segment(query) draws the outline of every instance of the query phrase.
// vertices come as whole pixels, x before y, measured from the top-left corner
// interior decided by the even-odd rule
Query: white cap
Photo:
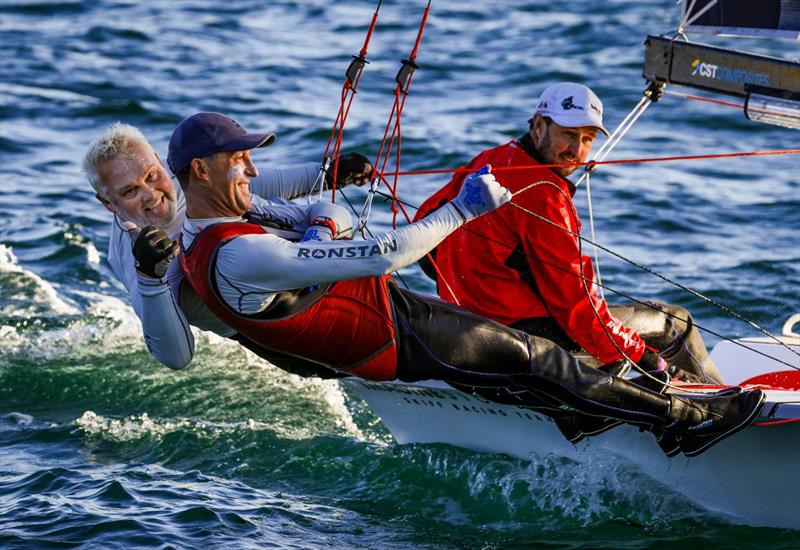
[[[602,122],[603,106],[597,95],[588,87],[577,83],[563,82],[548,87],[542,92],[535,112],[550,118],[562,127],[578,127],[589,126],[596,127],[607,136],[611,135],[604,127]]]

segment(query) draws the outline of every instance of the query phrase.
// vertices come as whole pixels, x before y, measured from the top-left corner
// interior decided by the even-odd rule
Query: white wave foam
[[[9,83],[5,81],[0,88],[4,93],[17,96],[35,96],[50,100],[60,100],[68,102],[89,103],[89,104],[98,103],[100,100],[94,97],[65,90],[53,88],[42,88]]]
[[[108,418],[90,411],[85,411],[82,416],[75,420],[75,424],[90,435],[98,435],[117,442],[124,442],[133,441],[146,437],[154,437],[159,439],[168,434],[178,431],[191,431],[200,436],[214,438],[240,430],[267,430],[271,427],[264,423],[249,419],[245,421],[232,423],[222,423],[191,419],[151,419],[147,413],[129,416],[122,419]]]
[[[0,324],[0,342],[5,357],[22,358],[29,361],[50,361],[60,358],[83,358],[101,357],[118,350],[124,350],[139,346],[144,350],[144,345],[139,323],[131,307],[115,297],[94,292],[75,291],[75,295],[82,297],[89,305],[83,313],[74,308],[67,311],[71,314],[81,316],[63,325],[42,329],[37,323],[22,328]],[[40,317],[45,316],[38,309],[34,314]],[[10,309],[4,304],[4,314]]]
[[[438,476],[450,480],[461,480],[474,500],[497,499],[505,505],[507,517],[540,516],[541,510],[553,515],[555,520],[565,517],[584,525],[615,518],[620,509],[625,509],[628,520],[651,525],[691,516],[699,510],[682,495],[655,481],[640,471],[636,465],[620,459],[612,453],[599,449],[593,452],[590,462],[576,461],[557,455],[532,456],[532,462],[482,455],[464,457],[461,450],[417,447],[403,450],[414,458],[421,453],[427,460],[428,468]],[[462,520],[456,513],[449,520],[457,524]],[[504,529],[508,526],[501,520],[495,528]]]
[[[369,439],[358,427],[354,421],[352,416],[346,405],[346,400],[345,396],[337,382],[333,380],[318,381],[322,391],[322,395],[330,410],[331,414],[333,414],[339,426],[345,430],[347,434],[359,440],[365,441]]]
[[[6,284],[5,291],[13,294],[8,294],[2,305],[2,313],[4,317],[56,316],[67,315],[77,315],[81,311],[74,305],[70,304],[59,296],[56,286],[44,280],[36,274],[21,267],[11,248],[5,245],[0,244],[0,273],[12,273],[21,275],[17,285]],[[28,282],[33,283],[33,293],[30,289]],[[20,287],[16,290],[14,286]]]
[[[81,235],[78,230],[82,226],[76,226],[74,230],[69,230],[64,233],[64,237],[68,242],[85,250],[87,255],[87,261],[91,264],[96,266],[100,264],[100,256],[99,252],[92,242]]]

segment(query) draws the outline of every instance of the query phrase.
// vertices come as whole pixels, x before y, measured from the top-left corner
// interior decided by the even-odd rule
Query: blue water
[[[609,456],[591,469],[556,456],[533,456],[529,462],[438,445],[398,446],[368,407],[330,382],[297,379],[212,335],[197,333],[198,353],[190,368],[176,373],[157,364],[145,351],[137,321],[105,262],[110,216],[96,201],[78,166],[88,144],[109,123],[120,120],[139,126],[163,155],[174,124],[197,110],[231,113],[248,128],[277,132],[277,144],[254,155],[262,169],[320,159],[338,103],[344,68],[360,48],[375,5],[366,1],[139,1],[1,0],[0,5],[0,548],[545,548],[798,547],[800,532],[737,525],[733,519],[701,508],[640,473],[636,466]],[[590,84],[605,101],[607,126],[615,126],[640,98],[643,38],[675,27],[678,13],[673,1],[474,2],[434,0],[403,120],[403,164],[406,169],[455,168],[483,149],[521,135],[542,87],[564,79]],[[598,242],[732,308],[775,333],[800,306],[800,162],[795,155],[608,167],[591,179]],[[799,148],[800,133],[747,121],[739,111],[667,97],[648,111],[613,156],[628,158]],[[385,1],[360,89],[349,119],[344,146],[374,157],[389,112],[394,73],[412,45],[423,4]],[[758,333],[704,301],[610,256],[600,255],[605,284],[639,299],[653,298],[690,307],[699,325],[733,338]],[[446,181],[441,175],[402,179],[400,197],[415,205]],[[800,57],[797,44],[746,41],[735,45],[784,57]],[[417,267],[402,271],[412,288],[432,290]],[[388,229],[391,215],[382,203],[372,217],[372,229]],[[585,189],[577,197],[586,226]]]

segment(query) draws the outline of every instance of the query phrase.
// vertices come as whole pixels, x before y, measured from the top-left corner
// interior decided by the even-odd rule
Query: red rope
[[[753,423],[754,426],[762,427],[769,426],[779,425],[792,423],[800,421],[800,418],[792,418],[788,419],[784,419],[768,421],[758,422]]]
[[[503,167],[492,168],[493,173],[506,171],[527,170],[543,168],[555,168],[573,166],[608,165],[684,161],[725,158],[800,154],[800,149],[785,149],[783,150],[757,151],[748,152],[698,155],[692,155],[665,157],[650,157],[634,159],[627,159],[600,161],[590,161],[575,163],[546,164],[525,166]],[[434,169],[410,171],[402,171],[397,174],[400,176],[442,174],[448,174],[466,172],[474,170],[464,166],[453,169]]]
[[[368,50],[368,46],[376,25],[382,0],[379,0],[361,50],[358,57],[361,62],[353,80],[348,73],[343,85],[339,109],[332,128],[323,156],[322,162],[325,163],[327,158],[334,158],[333,166],[332,202],[335,202],[336,188],[338,177],[339,160],[344,128],[348,116],[363,72],[363,66]],[[333,142],[333,150],[330,149]]]
[[[664,93],[674,96],[697,101],[706,102],[718,105],[730,107],[744,109],[744,104],[729,102],[711,98],[689,94],[684,94],[668,90]]]
[[[401,161],[402,137],[401,117],[413,77],[413,70],[406,80],[404,87],[399,81],[395,88],[393,106],[381,142],[374,166],[374,175],[391,191],[391,209],[393,213],[392,227],[397,228],[397,220],[398,210],[402,212],[407,222],[411,223],[412,219],[397,195],[398,177],[404,173],[400,171]],[[419,48],[430,10],[430,0],[426,5],[415,42],[408,59],[409,63],[414,64]],[[460,305],[457,297],[438,266],[431,253],[425,255],[456,304]],[[391,152],[396,143],[397,152],[392,185],[384,176]]]
[[[673,96],[691,100],[710,103],[723,106],[741,109],[745,108],[744,104],[725,101],[691,94],[686,94],[667,90],[665,93]],[[754,108],[751,107],[749,110],[757,113],[772,115],[795,119],[800,118],[800,116],[764,109]]]
[[[431,1],[429,0],[425,9],[423,15],[413,49],[409,57],[409,61],[415,61],[421,41],[424,30],[430,10]]]
[[[381,6],[382,0],[379,0],[374,13],[372,21],[367,34],[365,38],[365,41],[359,53],[359,57],[364,58],[366,57],[368,50],[368,46],[370,41],[377,21],[378,15],[379,10]]]

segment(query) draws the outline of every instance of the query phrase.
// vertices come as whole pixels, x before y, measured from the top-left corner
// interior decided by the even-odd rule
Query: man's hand
[[[357,152],[352,152],[340,156],[338,162],[337,187],[343,187],[347,185],[354,184],[360,186],[368,183],[372,172],[373,168],[369,160],[363,155]],[[334,158],[326,174],[326,183],[328,188],[331,188],[333,183],[333,173],[336,162]]]
[[[657,353],[652,352],[646,348],[643,357],[636,363],[640,371],[651,373],[658,372],[666,372],[671,375],[675,374],[675,367],[671,365]],[[620,359],[599,367],[602,370],[616,376],[624,377],[632,368],[632,364],[625,358]]]
[[[459,193],[451,202],[460,214],[468,221],[497,208],[510,201],[513,196],[509,190],[498,183],[491,171],[491,165],[486,165],[476,172],[467,177]]]
[[[168,266],[177,256],[180,250],[179,242],[171,240],[166,233],[154,225],[150,225],[143,229],[133,243],[133,253],[137,271],[148,277],[155,278],[162,278],[166,274]]]
[[[638,366],[646,372],[655,371],[666,371],[670,374],[674,374],[674,368],[662,357],[657,353],[655,353],[647,349],[645,349],[643,356],[638,362]]]

